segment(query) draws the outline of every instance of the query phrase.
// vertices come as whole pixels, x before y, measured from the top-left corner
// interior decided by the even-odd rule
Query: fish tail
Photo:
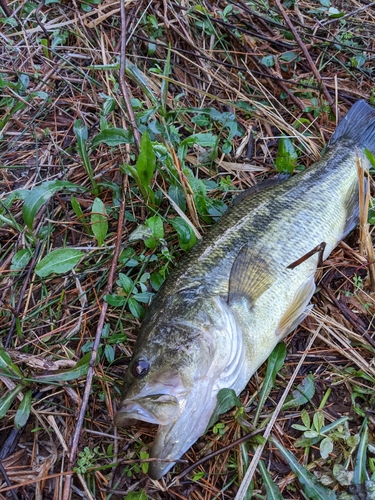
[[[373,153],[375,153],[375,108],[366,103],[364,100],[359,100],[351,107],[349,111],[341,121],[337,127],[329,142],[329,146],[332,146],[339,141],[346,140],[355,143],[356,146],[369,149]]]

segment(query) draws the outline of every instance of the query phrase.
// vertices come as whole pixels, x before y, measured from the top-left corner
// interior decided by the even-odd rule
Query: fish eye
[[[141,358],[134,362],[134,363],[131,368],[131,372],[135,378],[141,378],[145,376],[148,372],[150,367],[150,363],[145,359]]]

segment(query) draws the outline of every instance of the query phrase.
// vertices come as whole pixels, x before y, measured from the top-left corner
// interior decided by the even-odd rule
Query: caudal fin
[[[329,142],[329,147],[340,141],[345,139],[355,143],[356,146],[369,149],[373,153],[375,154],[375,108],[366,103],[363,99],[355,103],[341,121],[337,127]]]

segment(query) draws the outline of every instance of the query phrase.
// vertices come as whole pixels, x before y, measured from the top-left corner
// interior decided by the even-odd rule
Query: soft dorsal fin
[[[250,308],[254,305],[255,301],[271,286],[274,281],[271,271],[272,267],[272,263],[259,248],[255,249],[247,244],[242,247],[233,264],[230,274],[228,296],[228,304],[230,305],[243,298],[247,300]]]
[[[282,183],[291,177],[289,174],[280,174],[270,178],[262,181],[247,189],[238,195],[232,202],[232,206],[236,206],[243,200],[248,197],[258,193],[266,189],[271,188],[277,185]]]

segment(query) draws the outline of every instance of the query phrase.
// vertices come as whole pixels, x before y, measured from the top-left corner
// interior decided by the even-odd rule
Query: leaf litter
[[[374,334],[374,295],[371,280],[373,253],[365,203],[362,209],[361,227],[335,249],[320,272],[312,312],[287,340],[284,365],[275,372],[265,364],[251,380],[236,407],[223,415],[165,479],[155,483],[145,476],[154,429],[144,422],[122,430],[112,426],[119,389],[147,303],[186,250],[216,221],[238,193],[277,172],[299,172],[318,159],[338,120],[357,99],[375,102],[373,75],[375,18],[372,3],[321,0],[295,3],[291,1],[186,2],[107,1],[20,3],[1,0],[0,137],[0,410],[1,474],[0,497],[60,499],[76,498],[151,499],[315,498],[319,497],[371,498],[375,468],[373,436]]]

